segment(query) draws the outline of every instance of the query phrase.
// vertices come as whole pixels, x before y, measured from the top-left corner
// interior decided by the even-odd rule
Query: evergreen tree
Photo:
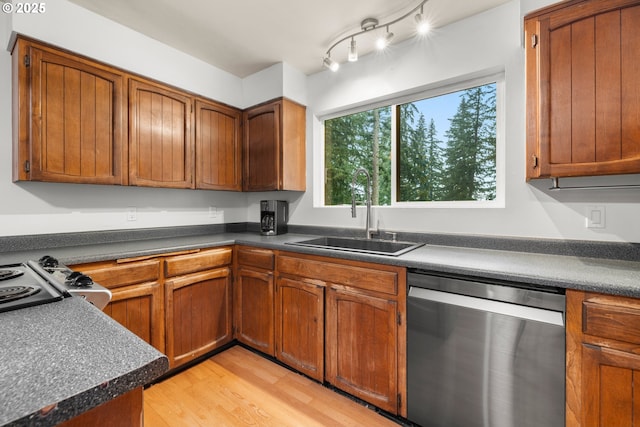
[[[446,164],[446,178],[444,182],[445,193],[444,200],[489,200],[495,198],[495,129],[495,85],[485,85],[463,91],[456,114],[451,120],[450,129],[446,132],[447,146],[445,150]]]
[[[325,205],[332,205],[351,204],[351,184],[353,174],[357,168],[362,167],[368,170],[373,179],[377,181],[377,192],[378,204],[390,204],[390,176],[390,108],[386,107],[375,110],[371,110],[325,121]],[[359,181],[359,188],[364,189],[364,182]]]

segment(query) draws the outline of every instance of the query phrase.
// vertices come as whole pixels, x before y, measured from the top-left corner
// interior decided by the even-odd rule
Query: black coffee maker
[[[288,211],[288,201],[272,200],[262,200],[260,203],[260,227],[262,235],[275,235],[287,233]]]

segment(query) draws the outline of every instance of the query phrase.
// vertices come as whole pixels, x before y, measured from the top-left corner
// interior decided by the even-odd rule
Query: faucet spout
[[[371,228],[371,195],[372,191],[371,186],[371,180],[369,172],[361,167],[356,169],[353,175],[352,182],[352,203],[351,207],[352,217],[355,218],[356,216],[356,207],[355,188],[357,179],[360,174],[364,174],[366,178],[365,196],[366,206],[366,214],[365,231],[367,239],[371,239],[373,232]]]

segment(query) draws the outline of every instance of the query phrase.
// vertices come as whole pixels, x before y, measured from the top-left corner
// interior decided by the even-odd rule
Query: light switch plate
[[[605,217],[605,206],[588,206],[586,210],[585,223],[586,228],[605,228],[606,224]]]

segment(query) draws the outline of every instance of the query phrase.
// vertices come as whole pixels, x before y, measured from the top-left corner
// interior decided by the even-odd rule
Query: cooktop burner
[[[31,296],[37,294],[41,289],[40,287],[32,286],[12,286],[8,287],[0,288],[0,303],[12,301]]]
[[[7,269],[0,269],[0,280],[8,280],[17,277],[21,276],[24,272],[19,270]]]

